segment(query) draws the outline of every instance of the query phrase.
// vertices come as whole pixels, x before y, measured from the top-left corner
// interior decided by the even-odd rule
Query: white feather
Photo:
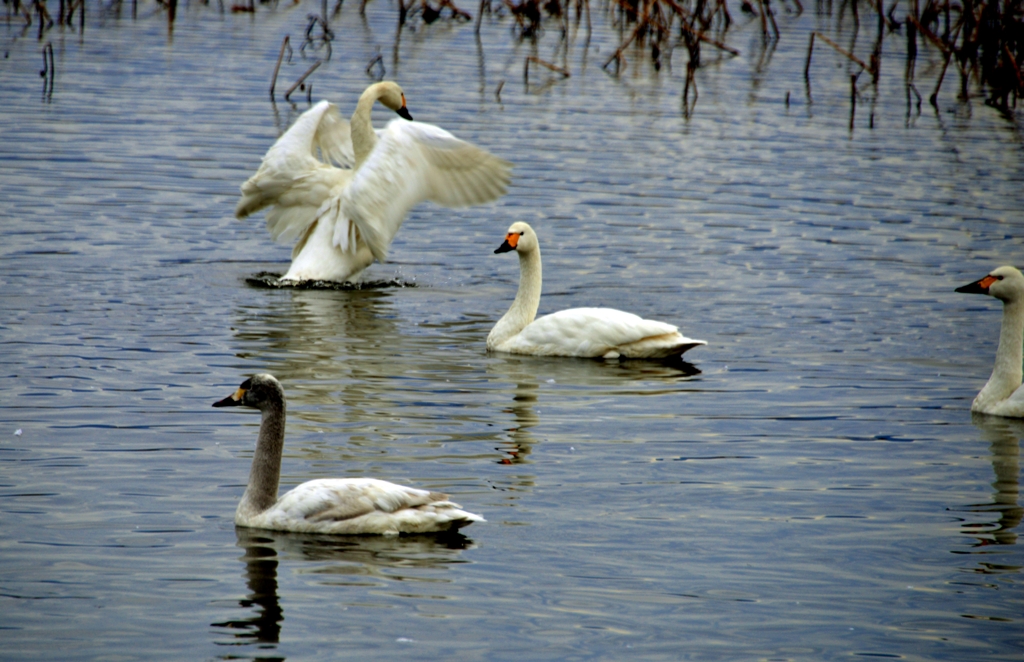
[[[985,414],[1024,419],[1024,390],[1022,386],[1022,357],[1024,353],[1024,277],[1019,270],[1011,266],[1001,266],[983,278],[956,290],[960,292],[986,294],[1003,301],[1003,315],[999,340],[994,367],[990,378],[972,402],[972,411]]]
[[[371,128],[370,109],[376,100],[389,103],[402,91],[392,82],[371,85],[362,95],[350,122],[341,118],[333,104],[322,101],[301,115],[291,128],[271,147],[256,174],[242,185],[242,197],[235,211],[239,219],[267,207],[267,224],[273,238],[281,242],[295,241],[292,264],[283,279],[291,281],[314,280],[343,281],[353,279],[375,259],[385,261],[389,245],[413,206],[428,200],[451,208],[487,203],[506,193],[511,164],[432,125],[396,119],[379,132]]]
[[[535,319],[540,300],[542,277],[539,241],[533,229],[526,223],[517,222],[510,227],[501,251],[514,249],[519,254],[521,274],[519,291],[510,309],[496,324],[487,338],[487,349],[525,355],[619,358],[666,358],[680,355],[692,348],[707,342],[684,337],[675,325],[641,318],[633,314],[609,308],[576,308],[561,311]]]
[[[445,495],[370,478],[320,479],[303,483],[281,496],[277,496],[284,439],[286,402],[281,384],[270,374],[257,374],[242,384],[235,394],[215,403],[214,407],[245,406],[260,409],[263,415],[247,488],[236,510],[235,523],[239,526],[284,531],[335,534],[376,534],[425,533],[455,530],[472,523],[485,521],[481,516],[463,510]]]

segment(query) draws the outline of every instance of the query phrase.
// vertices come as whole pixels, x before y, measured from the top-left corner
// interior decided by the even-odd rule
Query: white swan
[[[283,531],[336,534],[376,534],[425,533],[456,530],[471,523],[486,521],[481,517],[463,510],[444,494],[417,489],[371,478],[321,479],[306,482],[277,498],[285,425],[285,397],[280,383],[270,374],[258,374],[242,383],[235,393],[213,404],[214,407],[245,406],[261,409],[262,419],[248,484],[234,517],[237,526]]]
[[[575,308],[558,312],[535,319],[542,288],[541,259],[538,237],[526,222],[516,222],[509,228],[503,244],[493,252],[502,253],[514,250],[519,254],[520,280],[517,295],[509,310],[496,324],[487,337],[487,349],[525,355],[618,358],[667,358],[678,356],[697,345],[706,345],[706,341],[690,339],[680,334],[677,327],[663,322],[643,319],[633,314],[607,308]]]
[[[505,193],[510,179],[511,164],[432,125],[412,121],[401,88],[389,80],[369,86],[360,97],[350,122],[341,117],[336,106],[323,100],[301,115],[267,152],[258,171],[241,186],[242,196],[234,213],[240,219],[267,207],[266,222],[273,238],[282,243],[295,240],[291,266],[281,280],[295,282],[308,280],[351,281],[375,260],[385,261],[387,249],[410,209],[426,199],[447,207],[461,207],[493,201]],[[376,100],[406,119],[391,121],[383,131],[374,131],[371,121],[371,110]]]
[[[988,381],[975,398],[971,408],[973,412],[1009,417],[1024,418],[1024,389],[1020,388],[1022,381],[1022,355],[1024,351],[1024,277],[1018,269],[1003,265],[981,279],[956,289],[957,292],[987,294],[1003,301],[1003,317],[994,369]]]

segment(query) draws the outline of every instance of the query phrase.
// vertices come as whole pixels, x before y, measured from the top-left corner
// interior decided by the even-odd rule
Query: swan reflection
[[[511,427],[505,427],[508,436],[497,449],[502,452],[501,464],[519,464],[530,463],[528,457],[538,440],[533,431],[540,423],[542,406],[540,392],[542,385],[563,386],[606,391],[610,387],[620,395],[640,395],[664,392],[662,387],[651,388],[651,383],[679,383],[702,373],[699,369],[684,361],[647,361],[643,360],[609,361],[586,359],[537,357],[496,354],[486,368],[490,380],[507,384],[512,391],[511,402],[501,409],[502,413],[511,415]],[[502,427],[507,426],[506,420],[502,419]]]
[[[402,344],[404,339],[399,333],[395,323],[391,293],[385,290],[324,291],[310,290],[284,290],[261,301],[258,308],[243,308],[237,312],[236,337],[239,342],[238,357],[249,359],[257,359],[282,380],[315,380],[324,376],[335,377],[334,372],[353,377],[360,375],[347,374],[352,366],[365,366],[364,362],[343,361],[352,355],[371,354],[392,358],[393,347],[385,351],[383,344]]]
[[[981,513],[999,513],[995,522],[964,524],[964,533],[977,539],[977,546],[997,544],[1011,545],[1016,543],[1018,535],[1017,530],[1024,515],[1024,508],[1019,503],[1019,488],[1020,460],[1019,441],[1024,435],[1024,420],[1020,420],[974,413],[971,422],[981,431],[983,438],[990,442],[991,460],[995,478],[992,484],[993,494],[991,503],[970,504],[964,510]]]
[[[240,558],[244,565],[244,575],[249,593],[236,604],[247,616],[212,623],[212,627],[230,631],[233,637],[227,641],[216,641],[217,645],[232,646],[255,645],[265,650],[279,643],[285,615],[279,594],[278,577],[278,564],[292,562],[288,568],[304,563],[310,566],[295,571],[321,575],[346,577],[345,582],[331,581],[334,586],[364,587],[370,584],[377,586],[387,581],[403,582],[415,579],[431,570],[431,581],[438,581],[436,571],[444,569],[447,565],[467,562],[460,553],[474,546],[470,539],[459,533],[391,537],[381,536],[338,536],[288,533],[236,527],[237,545],[245,551]],[[261,656],[256,659],[279,659]],[[236,657],[226,654],[223,659]]]

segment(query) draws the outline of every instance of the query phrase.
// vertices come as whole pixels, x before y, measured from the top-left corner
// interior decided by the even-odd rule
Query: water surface
[[[5,659],[510,659],[823,660],[882,657],[916,660],[1018,660],[1023,647],[1018,422],[970,415],[970,402],[992,369],[1000,315],[998,301],[952,291],[1002,263],[1024,264],[1024,154],[1021,118],[943,93],[938,111],[906,107],[899,38],[890,39],[878,92],[867,89],[850,126],[848,69],[826,51],[816,52],[810,101],[802,80],[807,32],[836,25],[828,15],[786,16],[778,48],[766,53],[753,24],[739,24],[732,40],[742,53],[699,70],[700,99],[688,118],[681,110],[682,49],[660,73],[633,62],[618,79],[599,69],[617,40],[609,31],[570,44],[568,79],[522,83],[522,60],[531,53],[556,61],[556,36],[545,33],[535,51],[510,36],[507,20],[486,19],[479,44],[469,25],[413,26],[395,47],[395,7],[385,2],[336,17],[334,55],[313,77],[313,99],[331,98],[349,113],[378,51],[418,120],[436,123],[516,163],[510,195],[493,205],[454,212],[423,204],[410,215],[383,265],[372,266],[366,278],[406,285],[350,291],[277,290],[250,286],[246,277],[287,269],[290,247],[273,245],[261,219],[233,220],[237,191],[272,141],[308,104],[267,100],[269,78],[284,34],[298,44],[314,5],[258,5],[254,16],[198,4],[180,7],[172,35],[160,8],[91,7],[85,31],[51,29],[57,72],[52,95],[42,95],[40,41],[15,20],[1,26],[0,221],[0,601]],[[368,475],[444,492],[489,520],[448,538],[332,538],[236,530],[231,519],[247,475],[259,416],[209,408],[257,370],[275,373],[290,397],[282,487],[319,477]],[[601,304],[676,323],[709,345],[686,354],[691,366],[507,357],[484,352],[485,335],[513,298],[518,274],[513,256],[492,254],[515,219],[531,222],[542,240],[545,282],[541,311]],[[297,56],[280,77],[293,82],[310,64]]]

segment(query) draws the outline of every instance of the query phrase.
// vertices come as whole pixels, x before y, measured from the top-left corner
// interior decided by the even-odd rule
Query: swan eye
[[[995,277],[997,278],[996,279],[1000,281],[1004,279],[1004,276],[1000,275]]]

